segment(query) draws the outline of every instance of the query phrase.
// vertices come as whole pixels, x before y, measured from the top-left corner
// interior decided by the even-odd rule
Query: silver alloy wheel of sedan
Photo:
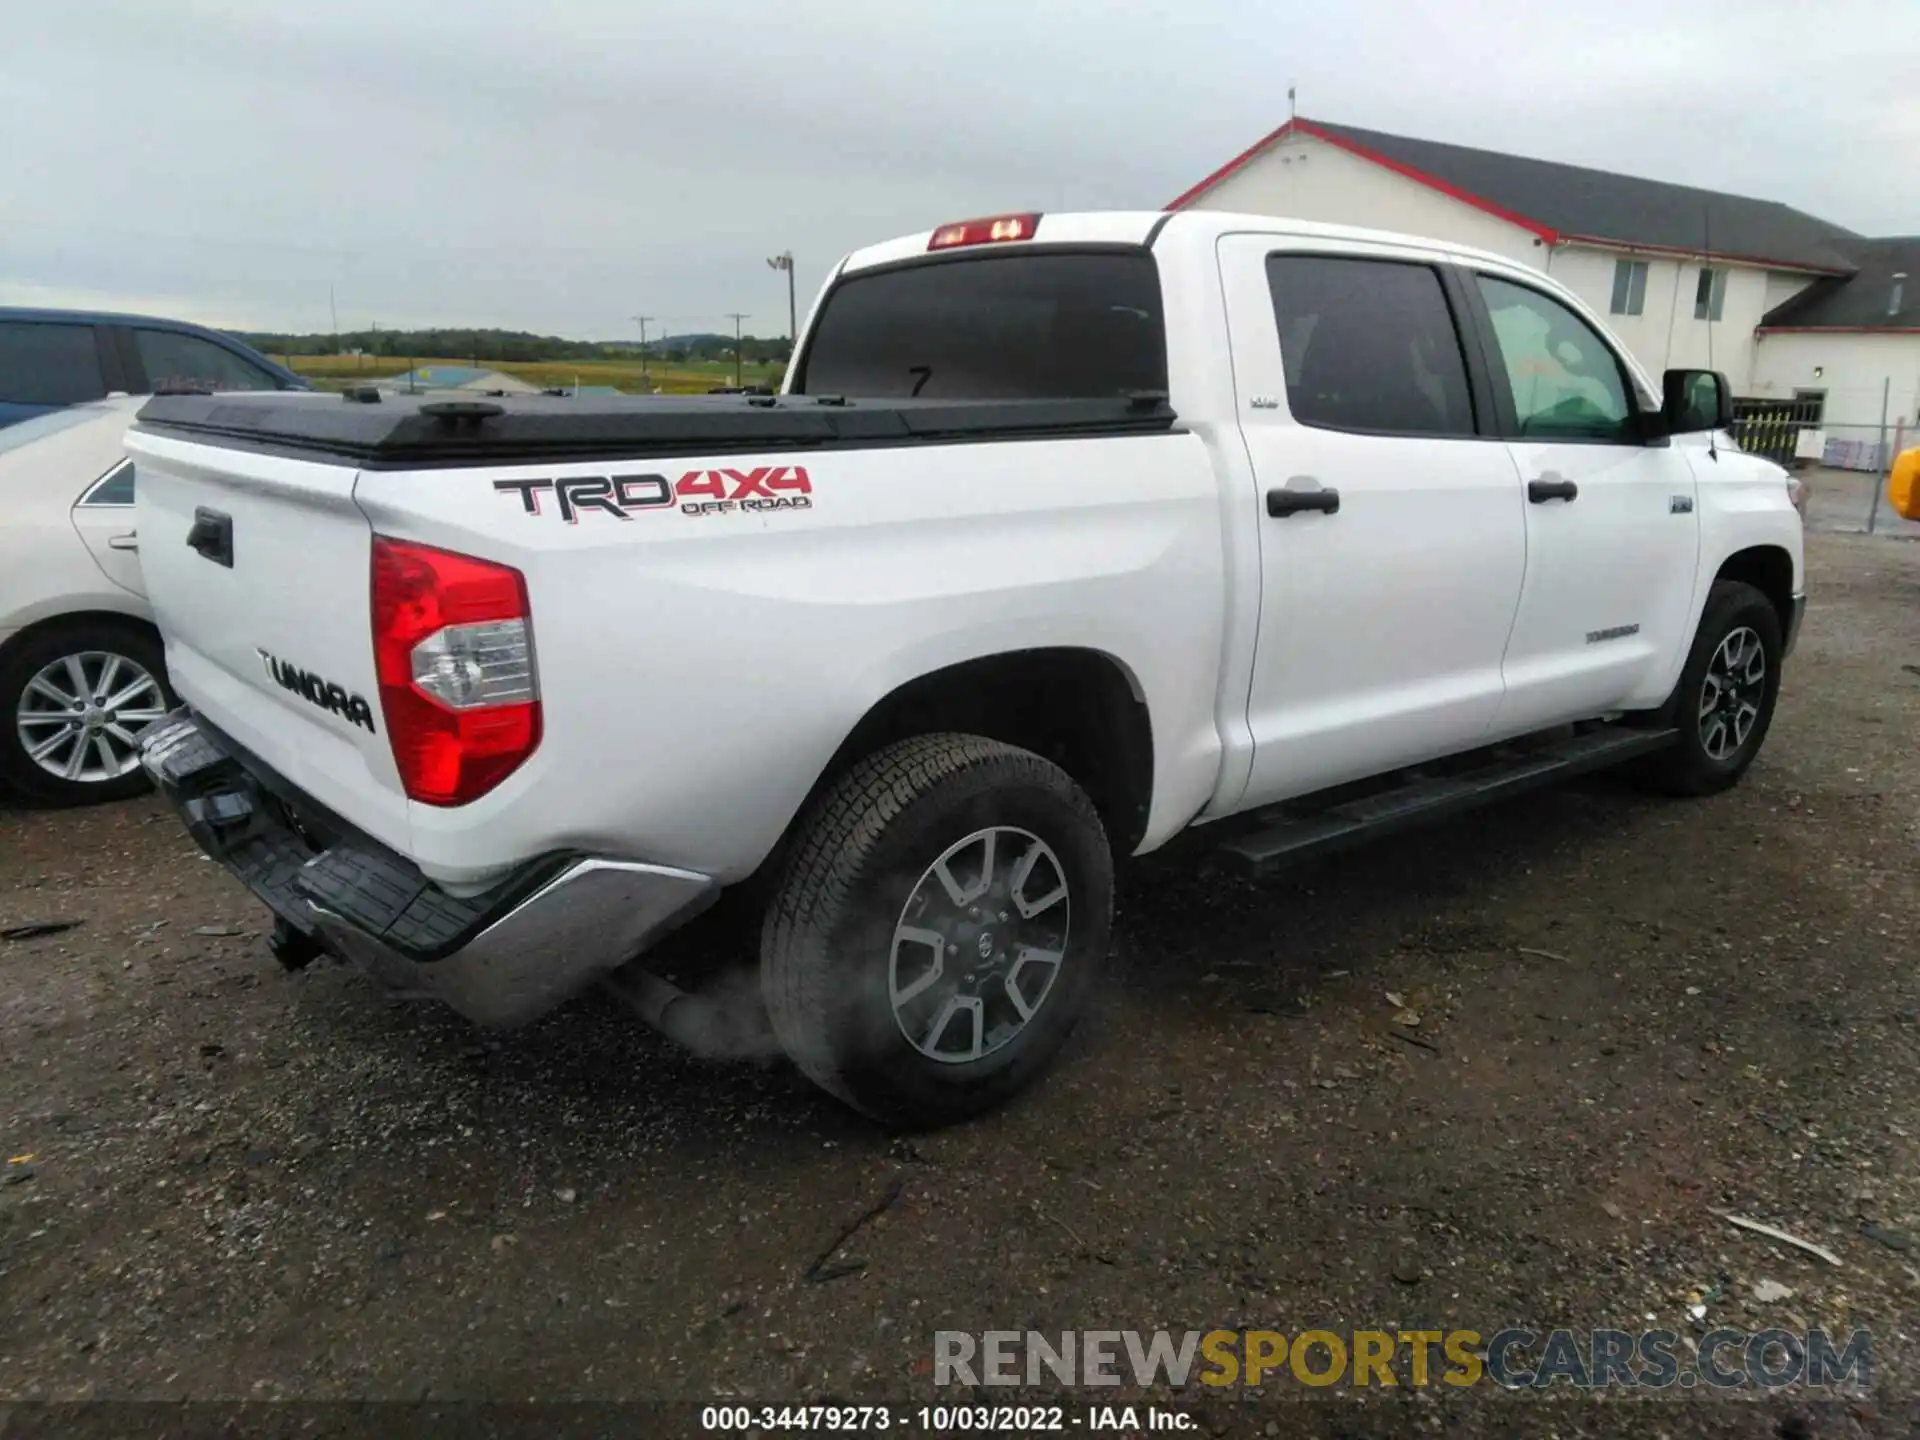
[[[925,1057],[946,1064],[972,1063],[1012,1042],[1044,1004],[1065,959],[1070,930],[1071,906],[1067,876],[1055,851],[1033,833],[1009,825],[979,830],[949,847],[920,877],[894,929],[889,960],[889,1000],[901,1035]]]
[[[1721,642],[1707,668],[1697,713],[1702,747],[1714,761],[1725,761],[1745,744],[1759,716],[1766,689],[1766,656],[1761,638],[1751,627],[1741,626],[1730,631]]]
[[[138,740],[141,732],[166,714],[166,698],[158,680],[145,666],[125,655],[103,650],[84,650],[58,658],[34,674],[22,692],[15,718],[17,738],[29,759],[52,777],[76,783],[103,783],[123,777],[139,767]]]

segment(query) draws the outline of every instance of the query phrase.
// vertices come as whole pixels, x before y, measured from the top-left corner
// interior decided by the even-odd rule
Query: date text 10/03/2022
[[[880,1405],[795,1405],[779,1406],[719,1405],[702,1407],[701,1428],[708,1431],[778,1431],[877,1432],[895,1430],[933,1434],[1065,1433],[1071,1430],[1133,1434],[1144,1432],[1182,1433],[1197,1430],[1199,1423],[1195,1416],[1176,1408],[1154,1405],[958,1405],[903,1407]]]

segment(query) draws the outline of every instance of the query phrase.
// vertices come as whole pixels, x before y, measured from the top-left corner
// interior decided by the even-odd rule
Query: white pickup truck
[[[1203,213],[998,216],[884,243],[846,258],[817,298],[779,397],[421,399],[289,394],[154,399],[134,431],[142,564],[184,710],[149,735],[144,763],[200,841],[272,907],[285,964],[328,950],[490,1025],[522,1023],[609,976],[671,1033],[699,1012],[635,958],[727,893],[760,909],[760,987],[773,1033],[805,1074],[887,1123],[938,1125],[997,1104],[1047,1066],[1096,986],[1109,936],[1116,861],[1208,825],[1226,858],[1256,869],[1577,772],[1630,761],[1668,791],[1701,795],[1736,782],[1764,739],[1803,603],[1802,532],[1784,471],[1731,445],[1724,378],[1674,370],[1657,387],[1566,289],[1511,260],[1439,243],[1267,218]]]

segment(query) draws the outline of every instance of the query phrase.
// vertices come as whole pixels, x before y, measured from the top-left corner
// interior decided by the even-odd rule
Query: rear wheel
[[[0,778],[30,798],[47,804],[70,805],[127,798],[145,791],[148,781],[139,763],[138,740],[144,730],[167,714],[174,702],[165,677],[163,650],[156,636],[137,625],[104,619],[51,624],[14,644],[0,661]]]
[[[1111,926],[1113,866],[1104,831],[1091,802],[1069,776],[1041,756],[978,737],[946,734],[907,739],[861,761],[832,787],[806,819],[765,923],[762,940],[762,987],[776,1036],[804,1073],[839,1098],[885,1123],[914,1128],[952,1123],[999,1105],[1049,1065],[1080,1017],[1106,952]]]
[[[1712,587],[1690,655],[1673,693],[1656,718],[1678,729],[1678,745],[1646,761],[1643,773],[1658,787],[1674,794],[1696,796],[1718,792],[1735,785],[1755,758],[1769,729],[1779,690],[1783,644],[1778,614],[1763,592],[1743,582],[1721,580]]]

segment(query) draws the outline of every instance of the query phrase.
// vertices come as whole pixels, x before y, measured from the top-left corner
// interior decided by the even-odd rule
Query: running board
[[[1677,730],[1624,730],[1610,727],[1567,738],[1460,774],[1414,780],[1405,785],[1302,815],[1289,816],[1272,825],[1225,842],[1218,853],[1227,864],[1250,874],[1260,874],[1296,860],[1348,848],[1380,835],[1445,818],[1671,746],[1679,738]]]

